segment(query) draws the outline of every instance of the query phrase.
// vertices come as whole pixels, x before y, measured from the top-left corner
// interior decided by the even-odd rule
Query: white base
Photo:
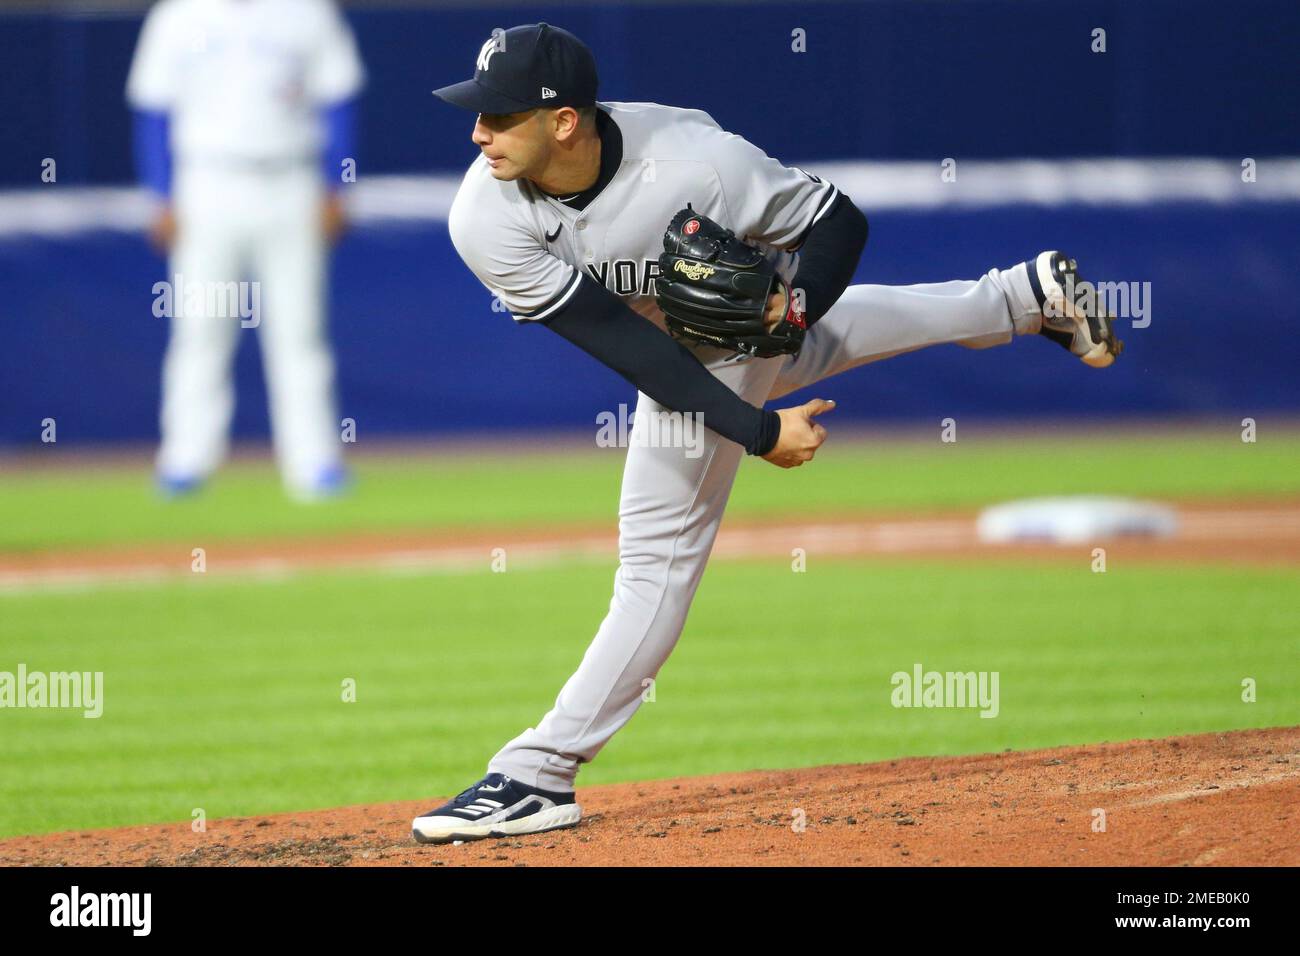
[[[1177,534],[1178,522],[1176,511],[1168,506],[1139,500],[1098,496],[1073,496],[1029,499],[1002,504],[985,509],[977,520],[977,534],[980,542],[995,543],[1038,541],[1066,544],[1092,543],[1101,539],[1120,537],[1169,537]]]

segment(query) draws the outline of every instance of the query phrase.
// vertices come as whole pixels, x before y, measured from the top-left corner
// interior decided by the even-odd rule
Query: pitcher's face
[[[547,166],[551,145],[545,126],[540,120],[543,111],[535,109],[511,114],[479,114],[473,130],[472,139],[486,157],[493,177],[502,181],[511,181],[538,173]]]

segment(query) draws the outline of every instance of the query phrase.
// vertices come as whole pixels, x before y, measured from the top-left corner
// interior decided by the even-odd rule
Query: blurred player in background
[[[234,401],[232,366],[241,326],[259,328],[276,457],[288,493],[305,501],[337,494],[346,486],[334,392],[334,364],[326,333],[325,302],[328,247],[346,225],[339,190],[351,159],[356,99],[365,77],[350,29],[330,0],[162,0],[147,15],[128,79],[127,98],[134,111],[137,163],[142,181],[161,201],[151,233],[156,246],[170,255],[168,280],[172,283],[171,333],[163,368],[161,430],[156,479],[165,494],[182,494],[199,488],[226,456]],[[230,284],[252,279],[239,290],[240,310],[231,308]]]

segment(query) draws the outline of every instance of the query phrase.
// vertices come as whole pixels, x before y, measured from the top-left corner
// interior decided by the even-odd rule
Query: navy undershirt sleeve
[[[790,286],[803,290],[806,321],[810,326],[828,312],[851,282],[867,240],[868,224],[865,216],[842,192],[833,206],[809,232],[799,250],[799,268]]]
[[[750,455],[764,455],[775,446],[781,428],[777,412],[762,410],[743,400],[707,370],[689,350],[629,308],[618,297],[585,275],[575,293],[559,312],[540,322],[628,380],[639,390],[672,411],[702,414],[702,423],[721,436],[741,444]]]

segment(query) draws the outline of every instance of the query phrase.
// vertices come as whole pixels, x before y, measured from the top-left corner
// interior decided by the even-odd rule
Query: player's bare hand
[[[156,251],[163,255],[168,255],[175,242],[177,231],[177,223],[174,211],[170,204],[161,208],[150,225],[148,233],[150,243]]]
[[[798,467],[811,460],[827,436],[826,428],[814,421],[815,417],[834,408],[835,402],[827,400],[815,399],[801,406],[778,410],[777,413],[781,420],[781,428],[777,443],[763,458],[779,467],[788,468]]]
[[[766,311],[764,316],[766,329],[770,332],[782,319],[785,315],[787,310],[787,287],[782,284],[781,288],[769,297]]]
[[[321,224],[322,231],[327,243],[334,244],[341,238],[348,225],[345,207],[341,195],[336,192],[328,195],[322,203]]]

